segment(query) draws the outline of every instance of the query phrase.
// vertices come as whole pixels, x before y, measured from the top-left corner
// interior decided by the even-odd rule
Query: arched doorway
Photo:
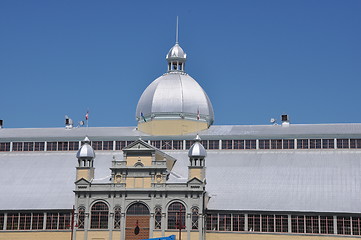
[[[142,203],[133,203],[128,209],[126,215],[126,224],[125,239],[128,240],[134,240],[145,239],[149,238],[150,215],[150,213],[148,207]]]

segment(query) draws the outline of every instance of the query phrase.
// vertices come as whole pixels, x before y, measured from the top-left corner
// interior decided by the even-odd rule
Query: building
[[[342,239],[359,238],[361,234],[361,124],[291,124],[287,115],[283,115],[281,124],[249,126],[243,125],[225,126],[213,125],[214,115],[212,105],[207,95],[194,79],[185,73],[186,54],[177,42],[167,54],[168,72],[149,85],[139,100],[136,112],[139,127],[73,127],[71,121],[67,119],[65,128],[19,129],[0,129],[0,193],[0,239],[127,239],[140,239],[181,234],[181,239],[326,239]]]

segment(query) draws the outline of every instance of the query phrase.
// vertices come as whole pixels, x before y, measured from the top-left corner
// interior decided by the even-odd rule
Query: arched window
[[[140,203],[135,203],[133,204],[129,207],[127,211],[127,215],[148,215],[150,214],[148,208],[144,204]]]
[[[176,202],[174,203],[172,203],[168,208],[168,229],[178,229],[180,228],[184,229],[185,227],[185,217],[186,213],[185,208],[182,203]]]
[[[78,210],[78,218],[77,227],[80,229],[84,229],[85,213],[85,209],[84,207],[80,207]]]
[[[114,210],[114,228],[116,229],[120,229],[121,217],[121,208],[119,207],[115,207]]]
[[[101,202],[97,202],[99,203],[94,204],[91,209],[91,228],[94,229],[107,229],[108,227],[108,217],[109,211],[108,207],[105,203]]]
[[[198,229],[198,225],[199,221],[198,222],[199,214],[199,209],[197,207],[193,207],[192,209],[192,213],[191,217],[192,221],[192,229]]]
[[[161,225],[162,213],[161,208],[157,207],[155,210],[154,220],[155,222],[154,227],[155,225],[155,229],[161,229]]]

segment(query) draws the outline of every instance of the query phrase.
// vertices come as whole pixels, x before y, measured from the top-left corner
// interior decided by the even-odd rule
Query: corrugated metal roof
[[[141,114],[147,119],[151,117],[156,119],[161,118],[182,119],[181,115],[187,114],[189,118],[193,115],[192,119],[196,120],[199,112],[201,119],[206,119],[210,125],[212,124],[214,119],[214,114],[212,105],[207,95],[200,85],[189,75],[181,72],[171,72],[161,76],[152,82],[144,91],[138,103],[136,111],[136,117],[141,121],[143,121]]]
[[[252,150],[248,151],[226,150],[221,151],[209,151],[206,160],[206,166],[207,190],[211,196],[208,209],[221,210],[290,211],[339,212],[361,213],[361,205],[359,200],[361,195],[361,150]],[[1,178],[0,191],[3,195],[0,199],[0,210],[19,209],[70,209],[74,203],[74,192],[75,169],[77,162],[74,152],[30,153],[0,153],[0,174]],[[113,152],[99,151],[94,161],[95,171],[95,178],[102,182],[108,181],[113,154],[118,159],[122,158],[122,151]],[[188,172],[188,160],[187,151],[167,151],[168,154],[178,159],[170,178],[171,182],[185,182]]]
[[[206,174],[207,184],[206,188],[211,197],[208,208],[216,210],[245,210],[268,211],[299,211],[322,212],[344,212],[361,213],[361,205],[359,201],[361,194],[361,161],[360,157],[361,151],[357,150],[290,150],[276,151],[269,150],[265,151],[209,151],[206,160]],[[182,153],[174,151],[173,156],[178,159],[174,171],[180,175],[187,175],[187,157]]]
[[[329,137],[361,137],[361,123],[346,123],[342,124],[292,124],[288,127],[283,127],[280,125],[215,125],[199,133],[202,139],[230,139],[235,138],[239,139],[266,138],[295,138],[312,137],[316,138]],[[151,136],[136,130],[136,127],[90,127],[87,131],[85,127],[69,129],[62,128],[6,128],[0,129],[0,141],[10,141],[15,140],[20,141],[41,139],[42,140],[54,140],[58,141],[65,140],[82,140],[86,135],[93,140],[133,140],[142,137],[142,139],[187,139],[192,140],[196,134],[190,134],[183,136]]]

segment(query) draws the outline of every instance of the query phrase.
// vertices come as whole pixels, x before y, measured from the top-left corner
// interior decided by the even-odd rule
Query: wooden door
[[[125,240],[134,240],[147,239],[149,238],[149,234],[150,228],[149,230],[150,222],[150,213],[148,207],[141,203],[135,203],[130,206],[127,211],[126,218]]]

